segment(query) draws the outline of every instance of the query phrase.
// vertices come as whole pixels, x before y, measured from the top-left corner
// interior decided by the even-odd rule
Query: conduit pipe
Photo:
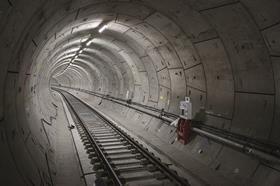
[[[228,146],[239,149],[240,150],[246,154],[251,155],[256,157],[270,162],[279,164],[280,163],[280,159],[279,158],[269,154],[261,151],[254,148],[251,148],[247,146],[233,141],[219,136],[206,131],[202,130],[198,128],[192,127],[192,131],[193,131],[201,135],[205,136]]]
[[[249,144],[247,145],[242,144],[217,135],[198,128],[196,127],[192,127],[191,130],[196,133],[200,135],[204,136],[222,144],[223,144],[238,150],[248,155],[250,155],[263,160],[270,163],[275,163],[280,164],[280,158],[274,155],[272,155],[266,152],[264,152],[255,148],[250,147]],[[154,117],[162,120],[168,125],[175,128],[176,127],[170,124],[175,120],[161,114],[159,115],[137,108],[136,108],[132,106],[127,103],[122,103],[119,101],[125,101],[118,98],[117,97],[115,101],[113,98],[108,98],[105,96],[98,95],[92,92],[90,94],[110,101],[135,110]],[[81,92],[87,92],[91,92],[85,90]],[[76,89],[75,88],[67,87],[66,88]],[[63,87],[65,86],[60,86]]]

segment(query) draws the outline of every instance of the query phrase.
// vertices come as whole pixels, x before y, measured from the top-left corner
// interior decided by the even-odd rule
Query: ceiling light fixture
[[[89,46],[90,45],[92,41],[91,40],[87,42],[86,45],[87,46]]]
[[[81,41],[82,43],[86,41],[87,41],[88,38],[85,38],[81,39]]]
[[[106,25],[104,25],[97,31],[100,33],[102,33],[105,29],[109,28],[108,27],[107,23]]]
[[[82,43],[87,41],[89,39],[90,35],[87,35],[85,36],[80,40]]]

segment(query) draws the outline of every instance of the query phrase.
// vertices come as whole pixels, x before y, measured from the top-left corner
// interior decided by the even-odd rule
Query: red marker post
[[[189,97],[186,97],[185,100],[180,102],[180,108],[182,112],[182,114],[179,119],[177,125],[177,138],[179,142],[185,145],[185,144],[189,143],[191,134],[191,128],[192,110],[192,105]]]

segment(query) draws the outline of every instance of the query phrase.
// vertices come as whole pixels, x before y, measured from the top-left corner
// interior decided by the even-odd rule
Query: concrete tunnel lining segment
[[[169,0],[119,1],[112,2],[102,1],[26,1],[4,1],[0,3],[1,46],[0,93],[0,133],[3,139],[0,146],[4,150],[0,162],[11,171],[2,170],[1,181],[10,185],[50,183],[50,174],[55,178],[56,156],[62,152],[55,146],[59,138],[55,132],[60,123],[49,118],[60,117],[59,122],[66,121],[62,116],[56,116],[58,107],[60,100],[50,92],[50,83],[55,82],[76,88],[83,88],[123,98],[130,98],[134,101],[167,110],[175,113],[179,112],[178,103],[186,96],[190,96],[194,106],[194,114],[202,107],[211,112],[207,117],[207,124],[222,128],[245,135],[279,143],[280,118],[279,85],[279,14],[280,4],[278,0],[236,1],[229,0],[217,1]],[[199,170],[194,164],[189,170],[206,183],[214,185],[225,183],[236,185],[277,185],[279,178],[279,167],[275,165],[268,166],[229,148],[199,136],[186,146],[177,143],[169,144],[173,137],[168,135],[170,129],[162,125],[160,121],[105,101],[100,107],[121,122],[133,121],[135,125],[126,125],[131,129],[139,125],[149,134],[153,135],[177,151],[177,155],[186,153],[190,159],[180,159],[185,162],[192,160],[198,164]],[[64,70],[81,43],[81,39],[93,33],[93,42],[71,66]],[[80,93],[81,98],[96,104],[101,100]],[[98,25],[108,22],[108,27],[102,34],[98,33]],[[42,123],[41,118],[51,124]],[[212,170],[213,179],[208,178]],[[267,175],[267,180],[259,175]],[[204,153],[197,153],[201,148]]]

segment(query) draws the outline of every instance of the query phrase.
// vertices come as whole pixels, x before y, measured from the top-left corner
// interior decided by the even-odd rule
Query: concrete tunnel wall
[[[30,185],[51,184],[55,182],[56,166],[55,156],[60,149],[56,149],[55,144],[57,140],[56,128],[63,123],[57,121],[59,100],[54,97],[50,90],[50,83],[58,83],[68,86],[97,91],[121,98],[131,98],[135,101],[167,110],[175,113],[179,113],[178,104],[186,96],[190,96],[194,106],[194,114],[203,106],[208,112],[206,123],[246,135],[279,143],[280,121],[279,96],[280,60],[279,37],[280,2],[276,0],[243,0],[239,1],[231,0],[193,0],[113,1],[52,1],[10,0],[0,2],[1,47],[0,90],[0,139],[1,156],[0,161],[1,177],[0,181],[9,185]],[[184,165],[183,161],[181,165],[204,183],[215,185],[223,184],[242,185],[276,185],[279,181],[279,168],[275,165],[267,166],[257,160],[199,136],[186,146],[174,141],[174,131],[157,120],[128,109],[104,101],[98,107],[120,121],[132,121],[133,125],[126,125],[127,128],[156,136],[167,147],[177,153],[178,159],[187,162],[193,161],[197,165]],[[67,67],[70,60],[79,48],[83,39],[90,34],[94,30],[94,40],[73,64]],[[79,93],[78,96],[97,106],[101,100]],[[96,31],[102,23],[108,21],[108,27],[101,35]],[[173,154],[175,161],[177,156]]]

